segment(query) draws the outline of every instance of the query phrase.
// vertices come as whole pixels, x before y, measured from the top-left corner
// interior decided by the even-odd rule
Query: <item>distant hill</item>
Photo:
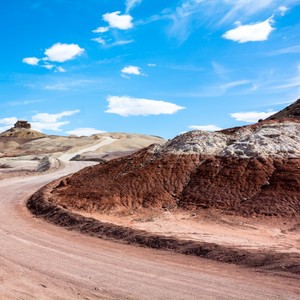
[[[57,153],[64,153],[68,152],[71,156],[74,152],[74,158],[72,157],[73,160],[93,161],[106,161],[118,157],[130,154],[140,149],[155,143],[165,143],[164,139],[158,137],[140,134],[118,133],[105,133],[79,137],[75,136],[63,136],[47,135],[31,129],[30,124],[26,121],[18,121],[14,126],[14,127],[0,134],[0,157],[31,156],[29,155],[38,156],[51,155]],[[99,146],[99,149],[95,146],[108,138],[115,140],[107,145]],[[76,154],[79,150],[84,150],[86,148],[86,152],[80,151],[80,154]],[[94,150],[88,150],[91,146]]]
[[[286,118],[293,118],[300,119],[300,99],[298,99],[298,100],[284,109],[273,115],[272,115],[265,120],[276,120]]]
[[[42,133],[41,132],[30,129],[22,128],[12,128],[0,134],[0,137],[9,137],[25,139],[29,139],[31,140],[39,138],[44,137],[47,135]]]
[[[31,124],[26,121],[18,121],[13,125],[15,126],[6,131],[1,133],[0,136],[1,137],[8,137],[24,139],[35,139],[43,137],[47,136],[46,135],[38,131],[34,130],[31,129]]]

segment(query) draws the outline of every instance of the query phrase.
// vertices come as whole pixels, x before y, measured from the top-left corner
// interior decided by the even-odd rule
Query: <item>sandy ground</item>
[[[200,211],[196,213],[192,213],[185,211],[166,211],[162,213],[161,211],[142,211],[138,213],[132,213],[125,215],[121,213],[102,214],[98,213],[83,213],[80,211],[73,211],[88,217],[92,217],[101,221],[138,229],[145,230],[149,232],[166,236],[170,236],[181,239],[212,243],[242,249],[249,249],[272,250],[278,252],[288,252],[300,253],[300,220],[292,219],[288,220],[284,220],[276,218],[248,218],[226,215],[221,215],[216,211]]]
[[[34,191],[54,179],[82,168],[86,164],[82,162],[73,162],[67,164],[66,168],[50,173],[38,176],[8,178],[0,181],[0,299],[299,299],[300,295],[299,280],[254,272],[250,270],[234,266],[181,255],[170,252],[150,250],[92,238],[54,226],[32,216],[25,207],[25,202]]]

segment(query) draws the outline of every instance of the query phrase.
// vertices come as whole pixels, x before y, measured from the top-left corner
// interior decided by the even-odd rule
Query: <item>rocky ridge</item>
[[[280,123],[273,123],[265,122],[258,126],[253,127],[249,126],[240,128],[232,134],[221,132],[192,131],[178,136],[164,144],[155,146],[153,150],[158,153],[181,154],[196,154],[226,157],[231,157],[231,156],[244,158],[259,157],[297,158],[300,158],[300,121],[287,121]]]
[[[154,208],[173,209],[180,208],[192,210],[199,209],[217,209],[229,213],[247,216],[254,215],[279,216],[300,216],[300,121],[287,119],[279,122],[265,121],[254,125],[221,132],[213,132],[193,131],[178,136],[164,144],[151,146],[125,158],[116,159],[105,164],[91,167],[80,172],[62,181],[52,194],[51,201],[71,209],[90,211],[127,211],[146,208]]]
[[[269,120],[279,120],[283,118],[294,118],[299,119],[300,117],[300,99],[298,99],[298,100],[279,112],[274,114],[268,118],[266,119]]]

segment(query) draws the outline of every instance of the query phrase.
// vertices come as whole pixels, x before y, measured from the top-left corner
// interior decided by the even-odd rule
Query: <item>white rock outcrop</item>
[[[279,123],[266,123],[256,126],[242,127],[231,133],[196,131],[191,131],[180,135],[162,145],[155,145],[152,149],[153,152],[176,154],[197,154],[219,156],[232,156],[246,158],[259,157],[296,158],[300,158],[300,123],[288,121]]]

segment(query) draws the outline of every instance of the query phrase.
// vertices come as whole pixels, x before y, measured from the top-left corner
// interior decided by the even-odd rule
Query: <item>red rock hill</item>
[[[293,216],[300,215],[300,123],[299,118],[278,120],[264,121],[253,125],[220,132],[213,132],[193,131],[180,135],[163,145],[153,145],[130,156],[111,161],[103,165],[99,165],[87,168],[62,181],[53,194],[53,201],[69,208],[89,211],[132,210],[141,208],[190,209],[219,209],[225,212],[241,215]]]

